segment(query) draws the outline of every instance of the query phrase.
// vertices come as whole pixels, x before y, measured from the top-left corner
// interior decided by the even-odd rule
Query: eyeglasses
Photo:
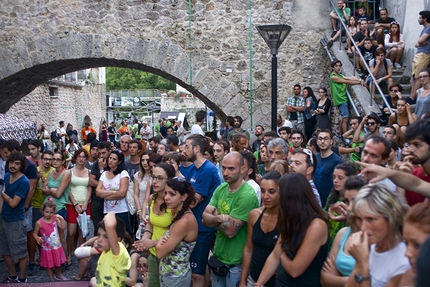
[[[366,124],[367,126],[371,126],[376,125],[376,122],[367,122]]]
[[[303,148],[303,152],[307,155],[308,155],[313,166],[314,162],[313,159],[313,154],[311,150],[305,148],[304,150]]]
[[[420,76],[417,78],[421,79],[429,77],[429,75],[422,75],[424,76]]]
[[[42,158],[43,161],[52,161],[52,159],[50,158]]]
[[[396,93],[400,91],[398,90],[391,89],[390,92],[396,92]]]
[[[62,159],[60,158],[53,158],[52,161],[62,161]]]
[[[177,180],[177,181],[182,183],[186,181],[186,178],[182,177],[176,176],[171,179]]]
[[[86,156],[77,156],[77,158],[82,159],[86,159]]]
[[[323,137],[325,138],[321,137],[318,137],[318,141],[326,141],[330,140],[330,137]]]
[[[155,181],[159,182],[169,179],[167,178],[163,178],[165,177],[151,175],[152,180]]]

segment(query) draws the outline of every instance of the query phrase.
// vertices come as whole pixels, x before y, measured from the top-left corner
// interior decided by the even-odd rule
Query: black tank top
[[[265,211],[265,208],[256,222],[253,227],[252,241],[254,246],[254,248],[251,259],[250,275],[253,280],[257,281],[260,274],[268,257],[273,250],[275,246],[278,239],[279,233],[277,227],[273,230],[267,233],[262,230],[260,225],[261,223],[261,219]],[[274,287],[276,282],[276,276],[274,275],[264,286]]]
[[[315,287],[321,287],[320,278],[321,270],[322,268],[328,253],[329,235],[325,244],[321,246],[317,254],[314,259],[308,267],[303,274],[296,278],[291,277],[285,270],[280,263],[278,267],[276,273],[277,274],[276,285],[278,287],[296,287],[300,286]],[[294,256],[297,254],[293,253],[291,254]]]

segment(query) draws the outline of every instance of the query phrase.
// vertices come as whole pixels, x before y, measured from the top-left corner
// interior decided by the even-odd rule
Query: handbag
[[[91,223],[90,216],[86,214],[86,211],[82,212],[84,213],[78,214],[77,221],[77,222],[82,234],[83,239],[84,238],[88,236],[90,232],[90,225]]]
[[[132,180],[129,184],[126,196],[126,200],[129,210],[130,214],[132,215],[136,214],[136,207],[134,199],[134,183]]]
[[[223,263],[214,256],[211,256],[208,262],[208,264],[214,274],[220,277],[226,277],[229,272],[230,267]]]

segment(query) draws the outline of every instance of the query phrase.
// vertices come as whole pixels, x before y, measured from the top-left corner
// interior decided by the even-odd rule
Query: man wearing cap
[[[142,139],[146,139],[148,140],[150,136],[151,132],[151,128],[148,125],[146,121],[142,121],[142,126],[140,130],[140,134],[142,137]]]

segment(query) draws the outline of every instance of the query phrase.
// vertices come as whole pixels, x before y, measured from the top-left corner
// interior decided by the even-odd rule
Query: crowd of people
[[[182,143],[174,132],[163,138],[156,136],[138,139],[125,131],[117,143],[96,139],[96,133],[89,132],[82,147],[78,144],[70,162],[60,150],[47,150],[42,139],[28,140],[29,157],[23,155],[20,142],[2,139],[0,164],[4,167],[2,201],[2,226],[0,230],[0,254],[4,259],[10,275],[3,281],[11,283],[26,282],[37,270],[37,265],[46,269],[49,280],[89,280],[90,286],[210,286],[265,286],[414,286],[416,280],[426,280],[427,273],[417,273],[419,250],[430,233],[429,177],[430,167],[430,120],[417,118],[400,130],[390,124],[381,131],[379,116],[353,117],[342,138],[350,140],[351,147],[346,147],[344,142],[335,140],[325,118],[319,127],[320,116],[330,115],[331,101],[326,89],[320,89],[318,101],[311,89],[294,85],[292,100],[287,101],[288,120],[278,114],[278,131],[266,131],[258,124],[254,130],[255,140],[251,142],[250,133],[242,127],[241,116],[227,117],[224,128],[217,139],[211,134],[201,135],[198,129],[204,122],[199,112],[196,117],[197,125]],[[60,269],[72,263],[72,256],[79,258],[79,270],[73,278],[66,278]],[[90,217],[95,234],[88,235],[81,222],[81,216]],[[403,114],[400,104],[406,105],[406,101],[397,99],[398,113]],[[307,113],[316,119],[311,122]]]
[[[201,129],[207,114],[199,111],[188,135],[181,122],[162,119],[154,127],[155,135],[146,122],[135,119],[131,125],[125,119],[117,131],[115,123],[101,123],[99,135],[87,122],[79,133],[70,125],[63,122],[50,134],[42,124],[37,138],[27,141],[29,156],[23,154],[21,144],[15,140],[0,140],[1,218],[0,251],[9,273],[4,283],[30,282],[38,267],[46,270],[49,280],[88,280],[91,286],[229,286],[251,287],[275,286],[430,286],[429,265],[426,259],[430,245],[430,191],[430,105],[425,104],[430,88],[430,70],[423,66],[423,55],[417,57],[413,70],[417,98],[414,112],[410,106],[412,99],[402,97],[402,86],[389,81],[392,67],[398,68],[404,44],[399,25],[382,8],[373,32],[369,31],[365,9],[359,9],[354,19],[343,0],[338,0],[338,7],[357,43],[364,47],[362,55],[374,54],[368,58],[371,73],[381,82],[386,81],[391,88],[387,101],[394,113],[390,115],[388,125],[381,127],[381,120],[376,114],[350,117],[346,92],[347,85],[367,85],[364,79],[341,75],[342,62],[334,59],[329,80],[330,94],[325,87],[318,88],[318,98],[312,88],[294,85],[292,94],[286,101],[286,119],[277,114],[277,130],[265,131],[263,125],[255,125],[254,137],[244,128],[242,116],[228,116],[221,126],[219,135]],[[416,47],[427,46],[429,11],[421,11],[419,23],[426,27]],[[339,134],[334,135],[331,128],[331,111],[335,106],[342,117]],[[73,256],[79,259],[79,270],[73,278],[65,278],[61,268],[71,265]],[[332,41],[343,36],[334,12]],[[383,67],[387,75],[378,74]],[[89,223],[95,234],[89,234]]]

